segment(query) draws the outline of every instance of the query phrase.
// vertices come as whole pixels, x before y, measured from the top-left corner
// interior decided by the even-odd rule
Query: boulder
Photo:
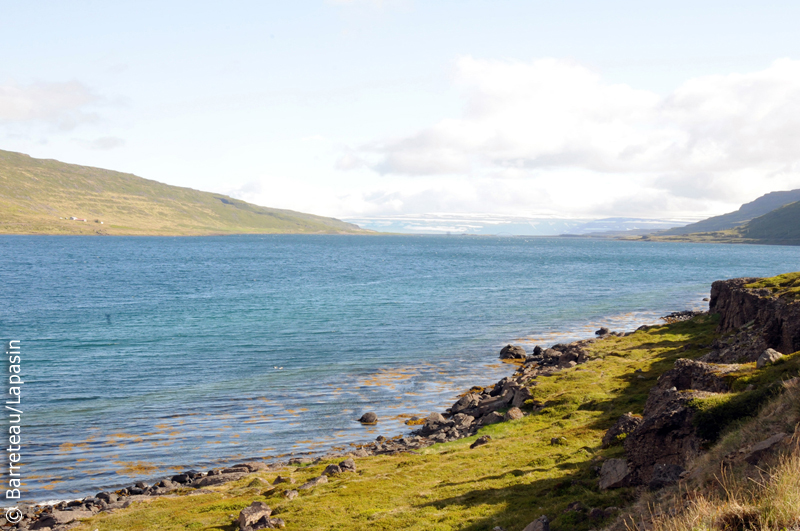
[[[252,503],[251,505],[241,510],[237,520],[240,530],[252,529],[256,525],[263,519],[268,520],[272,512],[271,508],[266,503],[257,501]]]
[[[483,435],[474,441],[470,446],[471,449],[487,444],[491,439],[491,437],[487,435]]]
[[[461,429],[470,427],[474,423],[475,419],[473,416],[462,413],[458,413],[453,416],[454,427]]]
[[[504,416],[504,420],[506,421],[519,419],[523,417],[523,412],[517,407],[513,407],[508,410]]]
[[[452,406],[450,410],[452,414],[454,414],[477,408],[478,405],[481,399],[480,395],[476,393],[468,393],[462,397]]]
[[[678,482],[682,473],[686,470],[682,466],[673,464],[659,463],[654,466],[652,476],[647,486],[652,490],[657,490],[674,483]]]
[[[376,413],[372,412],[367,412],[361,416],[358,420],[361,423],[367,425],[373,425],[377,424],[378,420]]]
[[[285,490],[283,494],[285,498],[289,499],[287,500],[292,500],[298,496],[299,494],[297,490]]]
[[[608,459],[603,464],[600,473],[599,489],[603,490],[625,486],[628,481],[629,469],[625,459]]]
[[[758,464],[763,459],[765,455],[774,452],[777,446],[785,440],[789,436],[785,433],[781,432],[757,443],[748,449],[744,460],[753,465]]]
[[[504,415],[496,411],[493,411],[480,418],[478,422],[480,426],[484,426],[493,424],[501,422],[504,420]]]
[[[246,468],[250,472],[254,472],[268,469],[268,465],[266,463],[259,461],[248,461],[248,462],[237,464],[231,468]]]
[[[31,525],[30,529],[39,529],[52,528],[70,523],[80,519],[86,519],[92,517],[94,513],[88,510],[71,510],[65,511],[57,510],[53,510],[50,514],[44,515],[37,521]]]
[[[500,354],[500,359],[509,360],[525,360],[527,356],[524,348],[519,346],[509,344],[501,349]]]
[[[278,475],[274,481],[273,480],[273,485],[277,485],[283,483],[295,484],[295,479],[290,477],[285,477]]]
[[[610,332],[609,328],[605,327],[601,327],[601,328],[596,331],[595,330],[595,335],[600,336],[604,336],[609,334]]]
[[[539,518],[533,521],[526,526],[522,531],[550,531],[549,520],[545,514]]]
[[[356,473],[356,466],[355,462],[352,458],[348,458],[338,464],[342,472],[349,472]]]
[[[515,390],[513,398],[511,402],[511,406],[519,408],[523,406],[527,400],[533,400],[533,395],[529,388],[522,386]]]
[[[315,487],[321,484],[328,483],[328,478],[324,475],[317,477],[312,479],[302,485],[298,487],[298,490],[307,490]]]
[[[328,476],[337,475],[342,473],[342,471],[341,467],[335,464],[329,464],[324,470],[322,474],[326,476]]]
[[[621,416],[616,422],[605,434],[602,439],[602,447],[606,448],[616,443],[622,435],[627,435],[636,429],[641,423],[643,419],[641,417],[635,416],[629,412]]]
[[[757,368],[762,368],[770,364],[774,363],[783,357],[783,354],[771,348],[768,348],[761,354],[757,360],[756,365]]]
[[[241,479],[248,474],[244,472],[236,472],[238,473],[222,474],[204,477],[197,480],[192,483],[192,487],[198,488],[216,485]],[[132,488],[131,492],[133,492]]]

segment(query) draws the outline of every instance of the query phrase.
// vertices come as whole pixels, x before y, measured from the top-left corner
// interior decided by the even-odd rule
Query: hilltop
[[[125,173],[43,159],[36,159],[24,154],[0,150],[0,234],[194,235],[296,233],[315,234],[343,234],[370,233],[355,225],[335,219],[297,212],[258,206],[220,194],[173,186]],[[69,218],[86,219],[78,222]]]

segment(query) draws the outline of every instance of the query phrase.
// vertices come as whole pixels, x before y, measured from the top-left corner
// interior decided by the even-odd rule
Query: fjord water
[[[422,415],[447,407],[469,385],[493,383],[512,369],[497,362],[498,349],[512,341],[532,346],[589,336],[601,324],[627,331],[672,311],[701,307],[713,280],[741,276],[767,276],[798,269],[799,247],[629,242],[584,239],[404,236],[302,236],[280,235],[181,238],[0,236],[3,307],[0,311],[1,339],[22,341],[23,498],[30,500],[65,499],[191,467],[200,469],[250,458],[327,450],[376,437],[406,432],[403,415]],[[376,411],[382,421],[368,429],[354,421],[365,411]]]

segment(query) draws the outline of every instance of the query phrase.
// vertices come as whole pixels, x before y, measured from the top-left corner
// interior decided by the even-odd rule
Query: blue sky
[[[569,2],[355,0],[275,2],[0,2],[0,148],[42,157],[124,171],[171,184],[227,193],[259,204],[347,218],[381,218],[438,215],[592,218],[619,216],[686,219],[725,212],[770,190],[800,188],[800,39],[795,38],[800,6],[797,2]]]

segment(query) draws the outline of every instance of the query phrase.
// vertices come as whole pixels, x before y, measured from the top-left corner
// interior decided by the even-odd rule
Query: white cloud
[[[81,141],[82,144],[89,149],[98,150],[111,150],[125,145],[125,140],[121,138],[112,136],[103,136],[90,141]]]
[[[570,207],[572,211],[607,213],[610,208],[623,215],[638,215],[647,211],[659,216],[726,208],[776,189],[800,188],[800,62],[781,58],[763,71],[690,79],[666,96],[603,80],[600,74],[582,65],[558,59],[542,59],[529,62],[482,60],[466,57],[457,62],[457,79],[467,99],[461,116],[442,120],[407,136],[373,142],[346,154],[347,160],[359,160],[384,176],[460,177],[463,185],[482,195],[488,188],[474,179],[504,181],[496,190],[508,189],[508,180],[521,179],[533,183],[527,187],[546,189],[559,202],[553,206]],[[490,202],[495,190],[479,198]],[[345,169],[359,165],[339,163],[337,168]],[[532,209],[543,203],[533,198]]]
[[[53,125],[63,130],[72,129],[81,123],[97,121],[97,115],[87,110],[88,106],[99,101],[99,97],[95,95],[84,85],[75,81],[63,83],[35,83],[25,86],[12,83],[0,86],[0,123],[16,123],[33,122]]]

